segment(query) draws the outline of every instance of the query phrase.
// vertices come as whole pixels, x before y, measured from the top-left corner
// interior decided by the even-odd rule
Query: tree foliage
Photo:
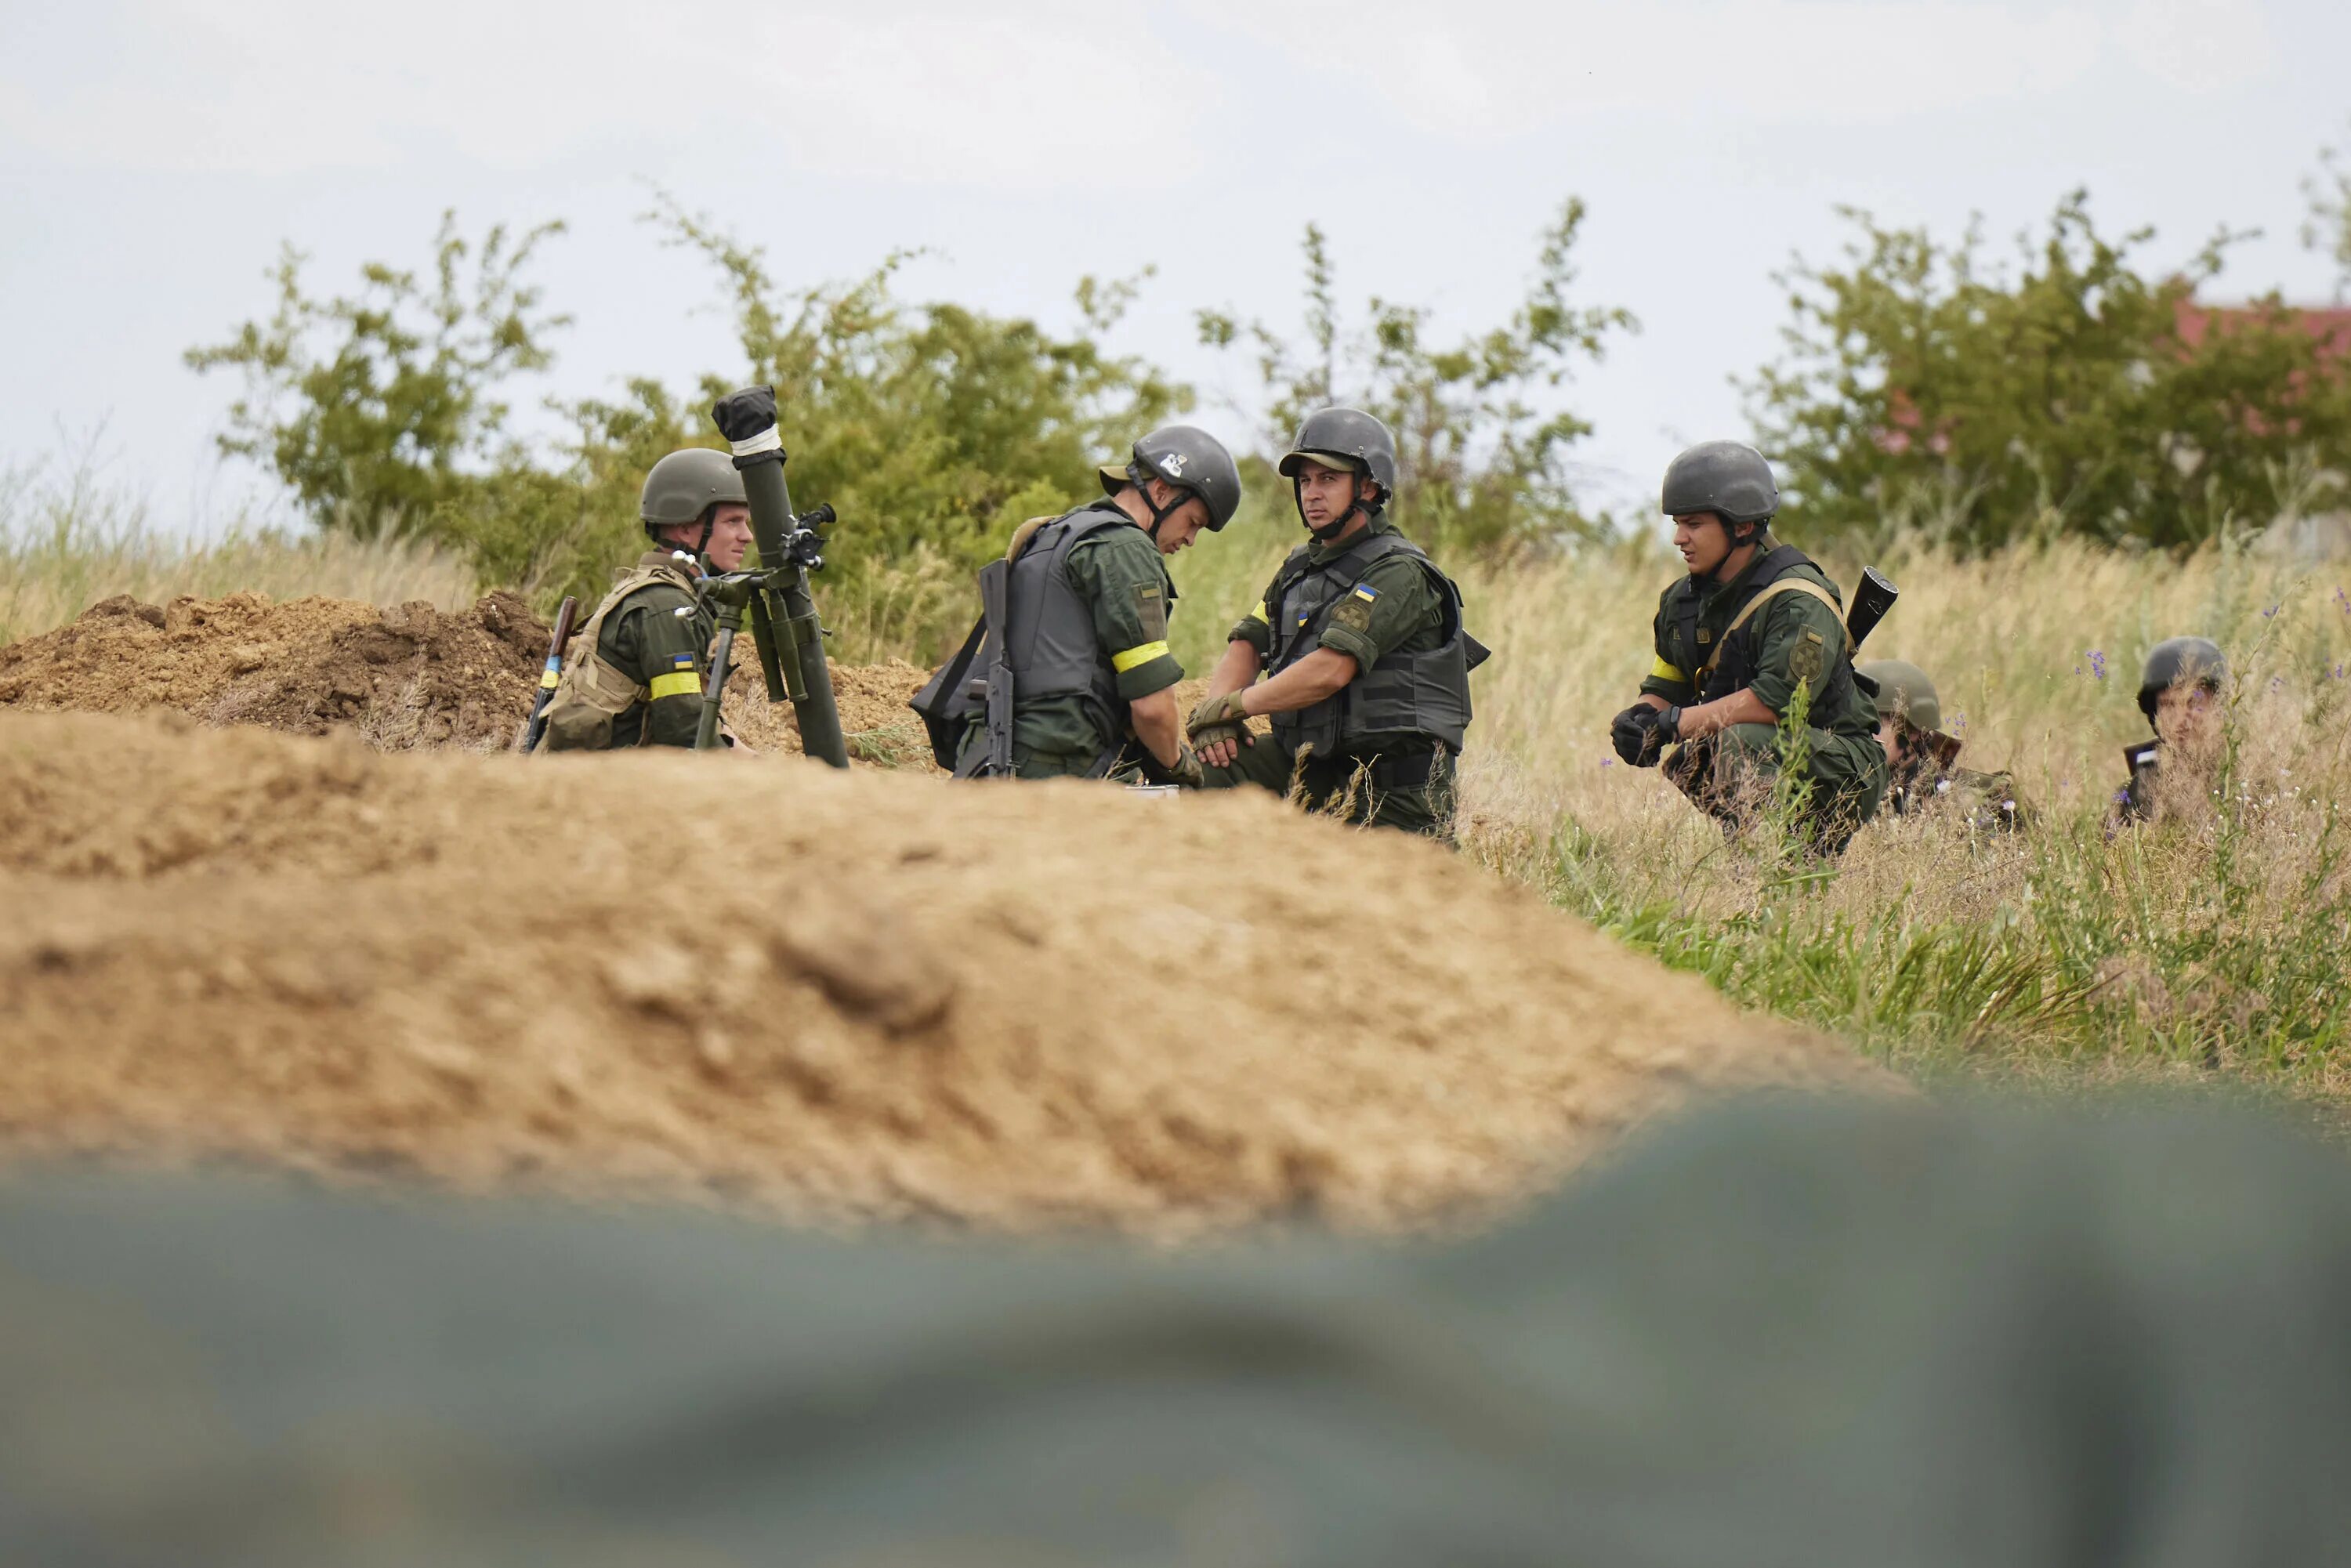
[[[266,321],[246,321],[227,342],[190,349],[184,360],[199,372],[235,369],[246,382],[217,440],[222,454],[254,459],[277,475],[317,524],[366,538],[423,531],[456,499],[476,474],[500,461],[507,407],[496,394],[507,378],[549,363],[546,337],[569,320],[541,309],[541,291],[524,277],[537,247],[563,226],[548,223],[516,235],[498,225],[476,244],[459,235],[454,213],[446,213],[437,232],[429,279],[380,262],[364,266],[357,292],[319,299],[303,287],[304,255],[287,245],[272,273],[277,307]]]
[[[2231,524],[2268,522],[2314,471],[2338,471],[2351,455],[2351,395],[2343,367],[2273,295],[2241,309],[2213,314],[2193,304],[2197,290],[2219,277],[2234,235],[2216,235],[2179,273],[2150,277],[2137,261],[2152,231],[2102,236],[2080,192],[2061,202],[2040,239],[2022,235],[2013,273],[1987,261],[1980,226],[1947,247],[1922,229],[1888,228],[1847,209],[1859,235],[1834,267],[1796,262],[1785,275],[1791,315],[1782,359],[1745,387],[1767,451],[1787,467],[1791,517],[1820,533],[1860,532],[1915,524],[1962,548],[1986,549],[2038,532],[2173,547],[2201,541]]]
[[[904,305],[893,287],[910,254],[898,253],[856,281],[781,290],[760,254],[667,202],[653,215],[673,241],[701,252],[716,267],[733,312],[744,363],[736,374],[705,376],[703,402],[745,382],[775,384],[795,495],[831,502],[843,518],[830,555],[843,566],[895,559],[921,545],[977,565],[1000,551],[1008,530],[1028,516],[1061,509],[1097,489],[1095,466],[1124,456],[1135,437],[1191,403],[1190,392],[1137,358],[1115,356],[1102,346],[1133,298],[1136,283],[1078,280],[1080,329],[1064,338],[1027,319],[998,317],[954,304]]]
[[[1303,336],[1293,340],[1262,323],[1208,310],[1197,316],[1201,341],[1218,348],[1251,347],[1269,404],[1268,440],[1275,451],[1284,449],[1305,413],[1334,402],[1361,407],[1390,425],[1400,447],[1397,510],[1414,533],[1459,548],[1498,551],[1591,532],[1593,525],[1578,508],[1572,483],[1571,450],[1593,427],[1558,404],[1556,395],[1580,361],[1600,360],[1610,332],[1638,330],[1635,319],[1623,308],[1575,305],[1573,252],[1586,212],[1580,199],[1569,199],[1543,235],[1533,282],[1507,321],[1447,344],[1433,343],[1429,309],[1372,297],[1358,326],[1345,325],[1325,235],[1311,224],[1306,229]]]

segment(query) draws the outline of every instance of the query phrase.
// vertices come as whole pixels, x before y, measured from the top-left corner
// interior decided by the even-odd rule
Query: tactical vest
[[[573,653],[547,705],[545,729],[536,751],[610,749],[615,719],[632,706],[650,700],[650,690],[632,674],[611,664],[599,651],[603,625],[631,597],[646,588],[664,581],[695,595],[697,582],[666,554],[653,551],[622,574],[586,624],[573,636]],[[643,746],[649,726],[641,727],[638,744]]]
[[[1745,613],[1775,584],[1793,579],[1783,593],[1811,580],[1793,576],[1802,568],[1820,569],[1793,546],[1775,545],[1754,566],[1732,609],[1731,621],[1719,645],[1708,645],[1707,631],[1698,625],[1704,597],[1694,582],[1686,586],[1670,625],[1676,661],[1682,668],[1695,670],[1700,702],[1713,702],[1751,685],[1757,674],[1761,616]],[[1866,723],[1859,723],[1851,647],[1823,650],[1824,676],[1813,695],[1813,713],[1840,715],[1845,721],[1834,727],[1856,733],[1875,732],[1874,712]]]
[[[1111,658],[1097,636],[1092,605],[1071,581],[1066,569],[1071,553],[1082,540],[1106,528],[1134,526],[1123,511],[1097,503],[1024,529],[1011,559],[989,563],[981,572],[984,603],[1002,602],[1002,626],[987,615],[959,653],[939,669],[910,705],[926,719],[940,766],[955,768],[962,732],[972,716],[984,716],[1007,728],[1014,722],[1019,703],[1076,695],[1105,746],[1104,762],[1112,761],[1123,744],[1128,706],[1120,696]],[[1009,700],[987,701],[988,684],[1009,677]],[[967,771],[985,771],[989,747],[976,747]],[[999,753],[1009,750],[1009,733],[996,738]]]
[[[1437,649],[1418,653],[1391,651],[1328,699],[1304,709],[1270,716],[1274,736],[1287,749],[1317,757],[1364,756],[1404,737],[1420,737],[1458,753],[1472,713],[1468,674],[1489,654],[1463,628],[1459,590],[1416,545],[1392,531],[1372,534],[1317,566],[1302,549],[1287,561],[1266,603],[1272,643],[1268,674],[1276,675],[1317,648],[1335,610],[1374,564],[1395,554],[1408,557],[1438,591],[1445,612],[1444,641]]]

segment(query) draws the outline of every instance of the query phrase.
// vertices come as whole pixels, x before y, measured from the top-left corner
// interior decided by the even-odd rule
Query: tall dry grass
[[[2336,1096],[2351,1084],[2351,1002],[2344,982],[2351,907],[2340,807],[2351,792],[2351,563],[2315,567],[2221,545],[2184,560],[2059,545],[1973,561],[1913,549],[1877,562],[1906,591],[1866,653],[1910,659],[1938,681],[1947,725],[1966,740],[1963,765],[2011,771],[2035,819],[2022,833],[1975,833],[1958,817],[1879,818],[1834,868],[1804,862],[1766,831],[1729,843],[1656,773],[1621,767],[1606,745],[1608,717],[1630,701],[1647,662],[1655,597],[1676,570],[1658,549],[1630,549],[1466,579],[1475,625],[1498,653],[1477,680],[1478,717],[1462,793],[1468,852],[1751,1003],[1835,1029],[1896,1061],[2110,1073],[2241,1071]],[[2111,797],[2125,777],[2121,746],[2148,733],[2136,699],[2140,660],[2156,641],[2179,632],[2213,636],[2233,659],[2225,753],[2178,815],[2151,829],[2109,831]],[[1830,560],[1840,581],[1855,580],[1859,562]]]
[[[364,542],[342,536],[234,530],[216,539],[198,540],[152,525],[142,502],[98,482],[86,464],[54,477],[42,466],[0,470],[0,644],[39,633],[72,619],[100,600],[126,592],[149,602],[252,590],[279,599],[323,593],[386,605],[421,600],[452,610],[472,602],[477,589],[471,570],[456,559],[425,546],[396,540]]]

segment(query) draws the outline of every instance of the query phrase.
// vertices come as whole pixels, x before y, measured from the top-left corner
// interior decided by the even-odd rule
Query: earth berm
[[[1750,1015],[1426,842],[1306,819],[1257,792],[1168,800],[1077,783],[957,787],[924,776],[674,754],[527,758],[445,749],[384,754],[345,733],[306,738],[162,716],[0,713],[0,1015],[8,1020],[0,1154],[250,1161],[311,1171],[420,1176],[462,1187],[712,1196],[818,1220],[924,1217],[1020,1230],[1091,1221],[1166,1233],[1305,1213],[1352,1228],[1408,1228],[1489,1212],[1604,1147],[1629,1124],[1708,1090],[1878,1081],[1842,1045]]]

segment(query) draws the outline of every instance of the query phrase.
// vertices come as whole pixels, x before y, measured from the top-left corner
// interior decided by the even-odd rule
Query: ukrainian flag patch
[[[1367,604],[1374,602],[1378,596],[1378,591],[1367,582],[1357,584],[1353,591],[1353,596]]]
[[[680,653],[673,655],[673,669],[684,669],[693,666],[695,657],[690,653]]]

